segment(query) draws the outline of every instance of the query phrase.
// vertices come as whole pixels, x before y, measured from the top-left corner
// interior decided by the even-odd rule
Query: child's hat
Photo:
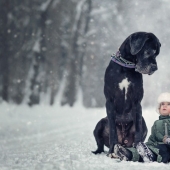
[[[165,93],[161,93],[157,100],[158,104],[160,104],[162,102],[170,102],[170,93],[166,92]]]
[[[159,110],[161,102],[170,102],[170,93],[166,92],[165,93],[161,93],[158,98],[157,101],[158,105],[157,103],[157,109],[156,110],[159,114]]]

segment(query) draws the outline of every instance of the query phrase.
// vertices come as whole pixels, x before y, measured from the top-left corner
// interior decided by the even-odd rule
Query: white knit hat
[[[161,93],[158,98],[157,101],[157,105],[158,103],[157,108],[157,110],[159,114],[159,110],[161,102],[170,102],[170,93],[166,92],[165,93]]]

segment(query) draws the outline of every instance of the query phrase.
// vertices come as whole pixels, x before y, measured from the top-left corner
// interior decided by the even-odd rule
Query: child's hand
[[[163,143],[170,145],[170,137],[166,136],[164,136],[163,141]]]

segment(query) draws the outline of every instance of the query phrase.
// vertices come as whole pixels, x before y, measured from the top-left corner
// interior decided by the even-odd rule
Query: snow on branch
[[[75,22],[73,28],[73,32],[77,30],[77,26],[79,26],[77,24],[80,19],[81,15],[82,8],[84,4],[86,1],[87,0],[81,0],[78,4],[76,8],[76,10],[77,14],[76,12]]]
[[[47,0],[47,1],[43,3],[40,7],[41,12],[42,11],[46,11],[49,5],[52,1],[53,0]]]

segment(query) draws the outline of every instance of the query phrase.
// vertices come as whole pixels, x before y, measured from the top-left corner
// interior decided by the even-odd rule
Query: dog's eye
[[[121,123],[117,123],[117,126],[122,127]]]
[[[149,50],[148,50],[145,52],[149,55],[151,55],[153,53]]]
[[[146,56],[147,55],[154,55],[156,52],[156,50],[151,50],[149,49],[144,52]]]
[[[154,55],[156,52],[156,50],[153,50]]]
[[[147,50],[144,52],[145,56],[148,56],[149,55],[149,51]]]

